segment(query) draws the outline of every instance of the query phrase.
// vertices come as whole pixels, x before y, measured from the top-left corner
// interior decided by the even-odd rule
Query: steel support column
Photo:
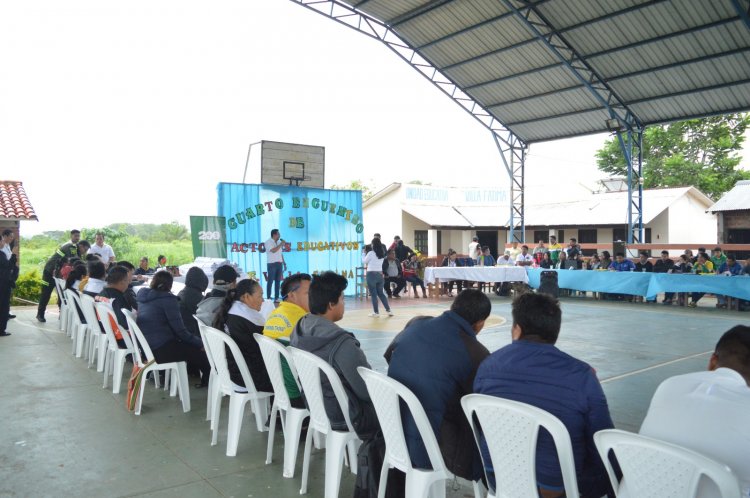
[[[510,190],[510,215],[509,219],[510,241],[515,241],[525,243],[525,231],[524,200],[525,192],[524,188],[525,174],[525,162],[527,146],[517,140],[505,141],[493,133],[493,137],[501,156],[504,165],[509,175],[511,187]]]
[[[627,240],[628,244],[645,242],[642,211],[643,205],[643,188],[642,165],[643,155],[642,148],[643,128],[636,128],[617,132],[617,137],[627,164],[628,204],[628,231]]]
[[[527,145],[499,121],[485,108],[473,99],[409,45],[398,37],[391,27],[337,0],[290,0],[381,42],[426,78],[441,91],[453,100],[491,132],[510,178],[511,191],[510,223],[511,239],[524,241],[524,165]],[[520,235],[515,231],[520,229]]]

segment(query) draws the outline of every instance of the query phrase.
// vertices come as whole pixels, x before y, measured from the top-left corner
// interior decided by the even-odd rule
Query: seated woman
[[[267,392],[273,392],[273,388],[264,363],[260,347],[252,335],[256,334],[263,335],[265,320],[260,311],[263,301],[263,292],[257,281],[250,279],[240,280],[235,288],[229,290],[214,318],[213,327],[227,332],[237,344],[246,362],[256,390]],[[245,387],[240,371],[233,357],[227,353],[227,360],[232,382],[240,386]]]
[[[406,282],[411,283],[415,297],[419,298],[417,287],[421,287],[423,297],[427,298],[425,286],[423,280],[418,277],[418,271],[420,268],[420,264],[415,253],[407,260],[402,263],[403,267],[403,276]]]
[[[77,264],[75,264],[69,272],[66,281],[66,285],[65,290],[69,289],[80,296],[79,286],[81,282],[87,275],[87,268],[85,264],[79,261]],[[81,323],[85,324],[86,321],[82,310],[75,303],[75,308],[78,314],[79,319]]]
[[[208,385],[210,366],[201,339],[190,334],[183,322],[180,312],[177,297],[171,293],[173,278],[169,272],[162,271],[155,274],[149,288],[144,288],[137,293],[138,310],[137,323],[153,353],[154,357],[158,363],[166,363],[184,361],[191,365],[195,365],[202,375],[201,383],[195,387],[204,387]]]
[[[89,261],[87,265],[88,271],[88,279],[81,290],[83,293],[95,298],[104,288],[106,284],[105,280],[106,276],[106,266],[102,261],[98,260],[94,261]]]
[[[554,268],[554,264],[548,252],[544,252],[542,256],[542,261],[541,259],[540,267],[544,269],[550,269]]]

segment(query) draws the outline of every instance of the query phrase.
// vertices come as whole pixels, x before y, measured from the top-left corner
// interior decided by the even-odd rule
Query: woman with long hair
[[[204,387],[208,385],[210,373],[210,366],[200,337],[193,336],[187,329],[181,316],[177,297],[171,293],[173,278],[169,272],[163,271],[156,273],[150,283],[150,287],[140,290],[137,296],[138,308],[137,323],[153,353],[154,357],[158,363],[167,363],[185,361],[202,373],[201,383],[195,387]]]
[[[236,287],[228,291],[215,315],[213,327],[228,333],[237,344],[244,358],[256,389],[265,392],[273,392],[272,385],[265,366],[260,348],[253,335],[256,334],[263,335],[265,319],[260,312],[263,302],[263,290],[257,281],[250,279],[245,279],[238,282]],[[239,368],[234,358],[228,354],[227,360],[232,382],[240,386],[245,387]]]
[[[384,292],[384,286],[383,263],[386,257],[387,252],[385,247],[379,238],[373,238],[370,249],[362,259],[366,269],[366,281],[372,302],[373,312],[368,316],[379,317],[378,298],[379,298],[389,316],[393,316],[388,300]]]

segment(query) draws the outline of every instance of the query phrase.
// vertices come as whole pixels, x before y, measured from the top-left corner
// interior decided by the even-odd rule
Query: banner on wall
[[[190,220],[192,244],[194,257],[206,257],[227,259],[226,228],[226,221],[224,217],[218,216],[190,216]]]
[[[330,270],[342,275],[350,281],[345,295],[354,295],[356,268],[362,264],[363,234],[361,191],[333,190],[290,186],[218,183],[218,213],[225,221],[227,259],[236,263],[251,276],[259,279],[265,291],[267,263],[265,243],[270,238],[272,229],[278,229],[284,242],[282,251],[287,267],[284,276],[299,272],[315,274]]]

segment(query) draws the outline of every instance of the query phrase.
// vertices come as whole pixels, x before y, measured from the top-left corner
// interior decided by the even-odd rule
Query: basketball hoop
[[[305,175],[305,163],[299,162],[283,161],[283,178],[289,181],[290,186],[294,185],[299,186],[301,182],[312,179],[311,177]]]

